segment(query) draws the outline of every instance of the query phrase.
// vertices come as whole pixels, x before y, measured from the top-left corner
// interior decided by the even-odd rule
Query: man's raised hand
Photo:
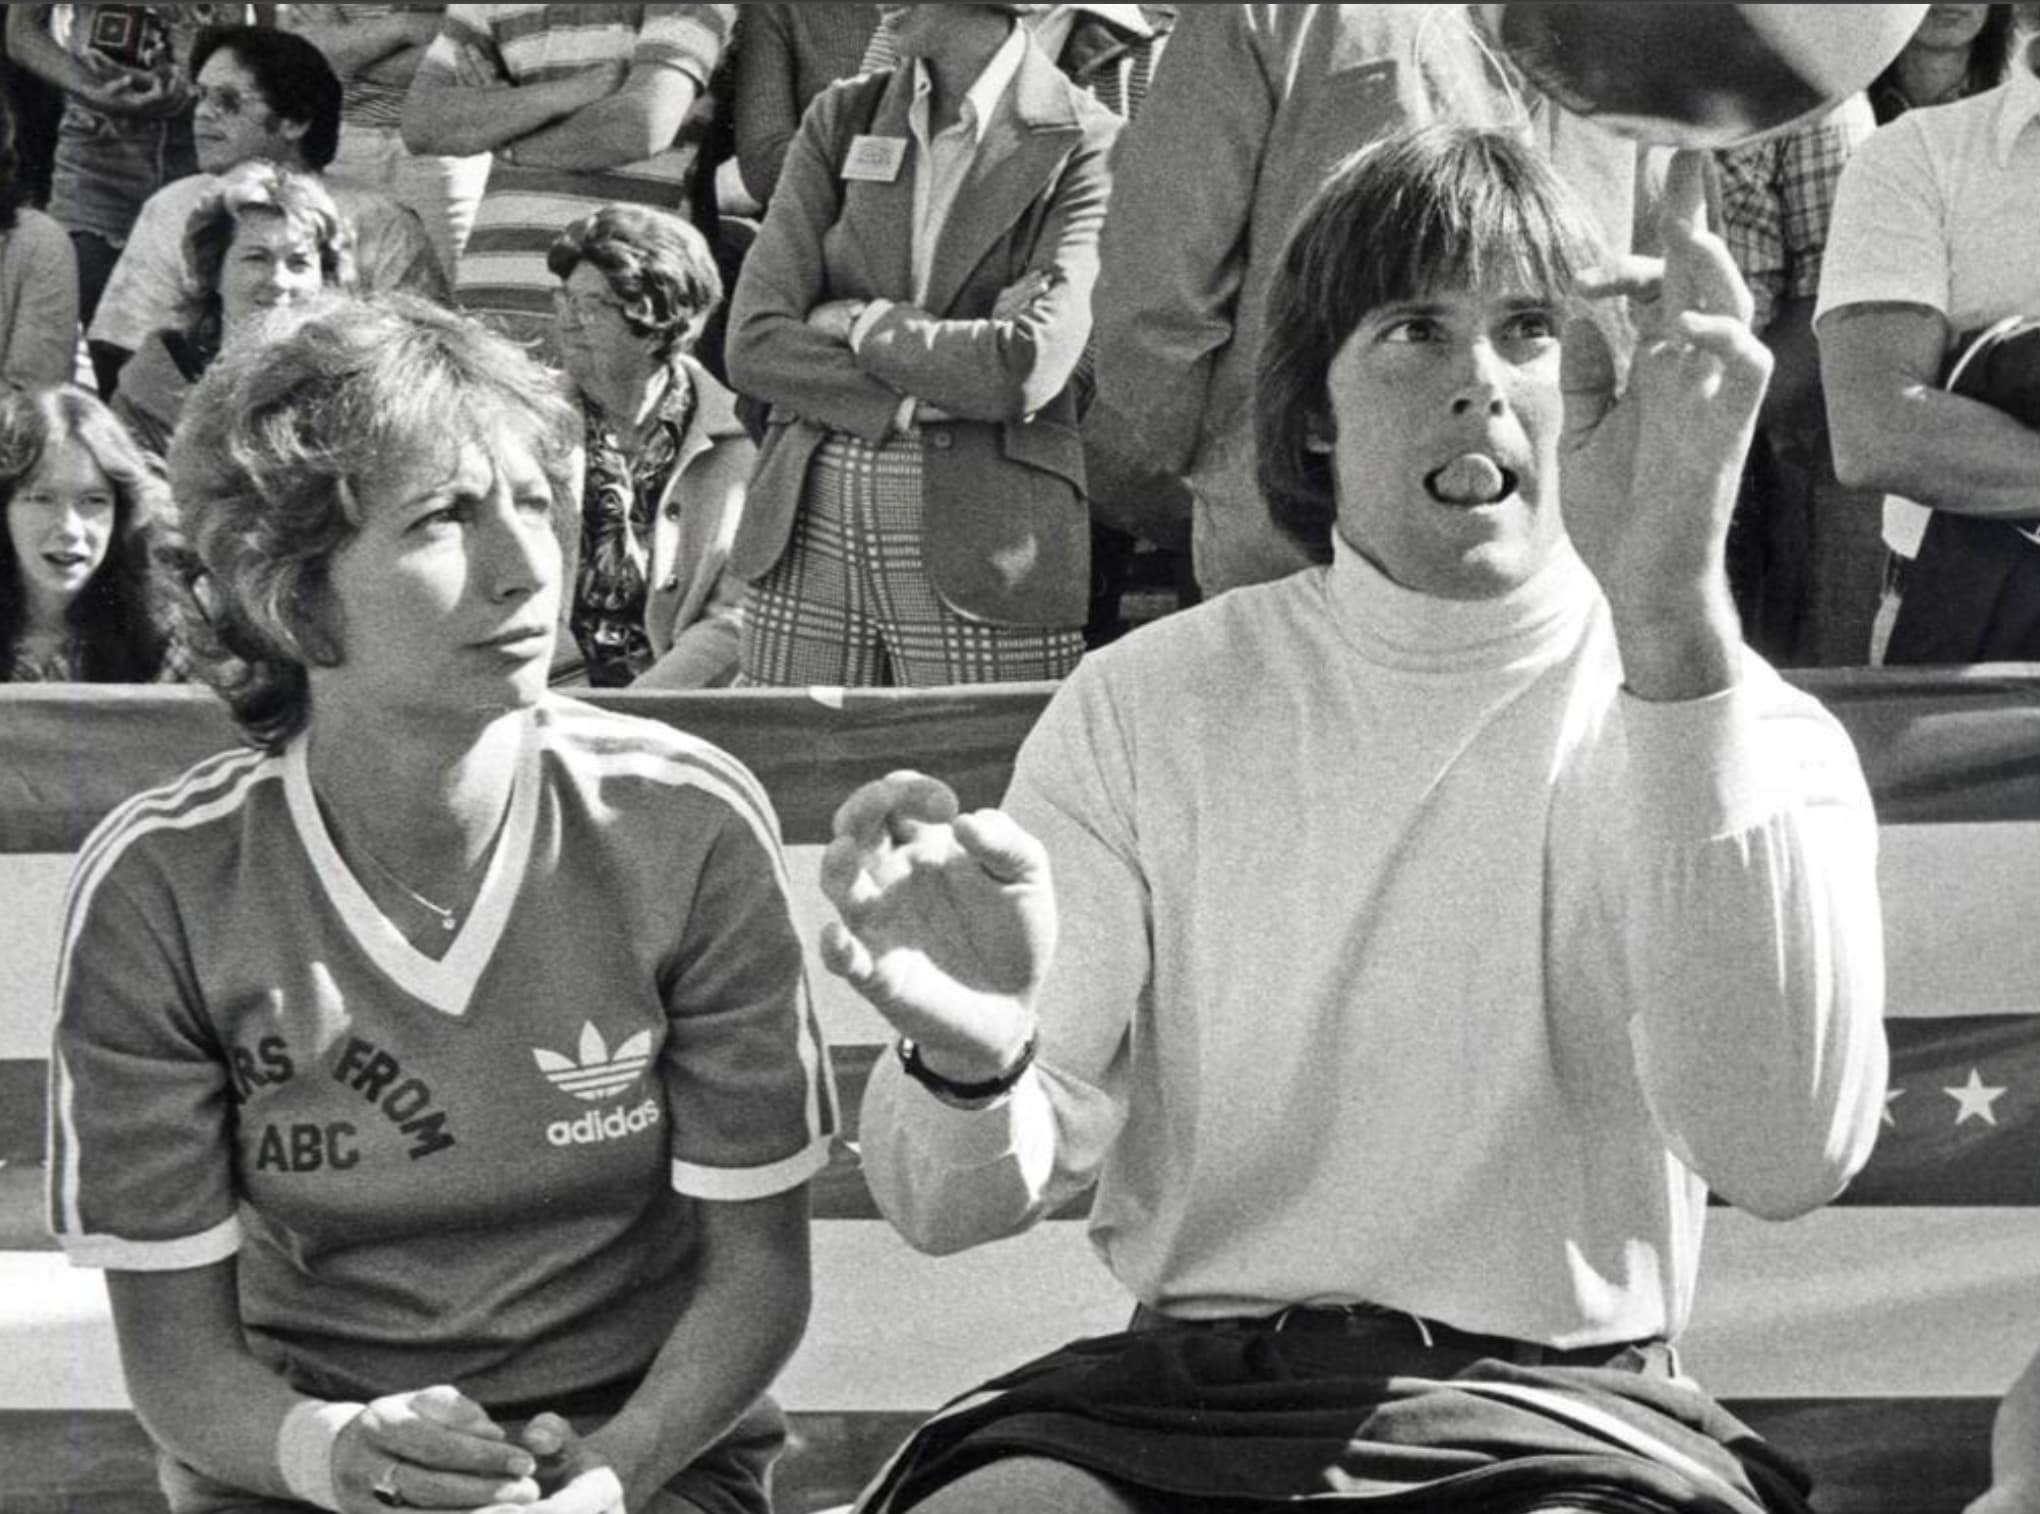
[[[1660,221],[1666,254],[1657,298],[1640,310],[1639,339],[1625,386],[1618,395],[1618,365],[1604,333],[1584,314],[1568,327],[1564,351],[1565,430],[1561,445],[1563,505],[1569,534],[1609,600],[1632,689],[1648,697],[1697,697],[1729,679],[1727,649],[1737,635],[1725,574],[1725,539],[1771,366],[1770,354],[1749,327],[1752,299],[1722,239],[1708,228],[1704,154],[1683,151],[1673,159]],[[1660,664],[1670,676],[1661,685],[1653,676]]]
[[[1033,1027],[1033,1002],[1053,955],[1056,921],[1047,857],[1040,843],[999,810],[962,814],[949,787],[920,773],[898,772],[858,789],[838,810],[822,867],[822,889],[841,917],[823,930],[824,964],[875,1006],[900,1033],[918,1043],[925,1066],[961,1084],[991,1080],[1013,1064]]]

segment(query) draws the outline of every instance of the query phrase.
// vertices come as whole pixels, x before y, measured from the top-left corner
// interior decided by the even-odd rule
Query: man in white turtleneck
[[[1504,136],[1440,126],[1386,140],[1337,173],[1306,212],[1273,290],[1257,420],[1270,511],[1323,565],[1175,616],[1085,661],[1023,747],[1004,809],[963,816],[935,779],[895,774],[845,803],[823,875],[841,914],[824,954],[902,1033],[901,1053],[876,1069],[863,1110],[864,1167],[884,1213],[917,1246],[943,1253],[1020,1231],[1095,1183],[1091,1239],[1138,1304],[1131,1330],[1030,1363],[929,1423],[868,1496],[867,1509],[1128,1511],[1422,1489],[1525,1507],[1803,1509],[1804,1481],[1676,1372],[1668,1346],[1689,1317],[1707,1193],[1773,1219],[1829,1201],[1869,1155],[1886,1081],[1874,820],[1855,754],[1835,721],[1742,647],[1724,576],[1723,542],[1769,366],[1731,259],[1706,222],[1699,161],[1682,157],[1666,193],[1666,271],[1620,398],[1610,345],[1573,296],[1600,256],[1589,222],[1543,164]]]

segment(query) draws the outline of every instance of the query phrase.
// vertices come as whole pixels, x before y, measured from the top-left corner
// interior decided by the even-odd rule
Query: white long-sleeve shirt
[[[1342,545],[1333,566],[1223,596],[1085,661],[1022,749],[1007,808],[1048,845],[1059,906],[1061,945],[1041,1001],[1041,1058],[1010,1098],[978,1112],[945,1107],[882,1060],[863,1106],[864,1166],[881,1208],[916,1245],[952,1250],[1023,1229],[1096,1178],[1090,1236],[1113,1273],[1145,1304],[1182,1317],[1268,1312],[1292,1303],[1366,1300],[1476,1329],[1568,1347],[1679,1331],[1690,1312],[1708,1186],[1753,1212],[1781,1218],[1826,1202],[1865,1161],[1879,1126],[1886,1072],[1874,817],[1853,748],[1833,718],[1751,655],[1732,690],[1685,704],[1650,704],[1626,694],[1605,600],[1570,549],[1523,589],[1497,601],[1454,603],[1402,591]]]

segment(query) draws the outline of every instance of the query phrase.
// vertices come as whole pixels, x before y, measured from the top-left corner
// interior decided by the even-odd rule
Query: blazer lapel
[[[995,245],[1011,234],[1051,183],[1058,168],[1082,134],[1071,98],[1073,89],[1039,48],[1030,44],[1012,86],[988,119],[969,171],[946,224],[932,264],[926,308],[934,315],[945,315],[971,273]]]
[[[912,287],[912,224],[914,201],[913,159],[910,150],[902,154],[901,168],[890,182],[842,181],[841,229],[873,296],[907,299]],[[846,154],[855,135],[869,135],[909,143],[908,113],[914,91],[911,68],[895,68],[868,125],[857,120],[838,148]],[[840,155],[835,170],[841,175],[843,165]]]

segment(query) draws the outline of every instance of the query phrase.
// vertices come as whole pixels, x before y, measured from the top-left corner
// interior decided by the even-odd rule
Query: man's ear
[[[310,129],[311,119],[297,120],[278,114],[278,132],[295,145],[301,142]]]

